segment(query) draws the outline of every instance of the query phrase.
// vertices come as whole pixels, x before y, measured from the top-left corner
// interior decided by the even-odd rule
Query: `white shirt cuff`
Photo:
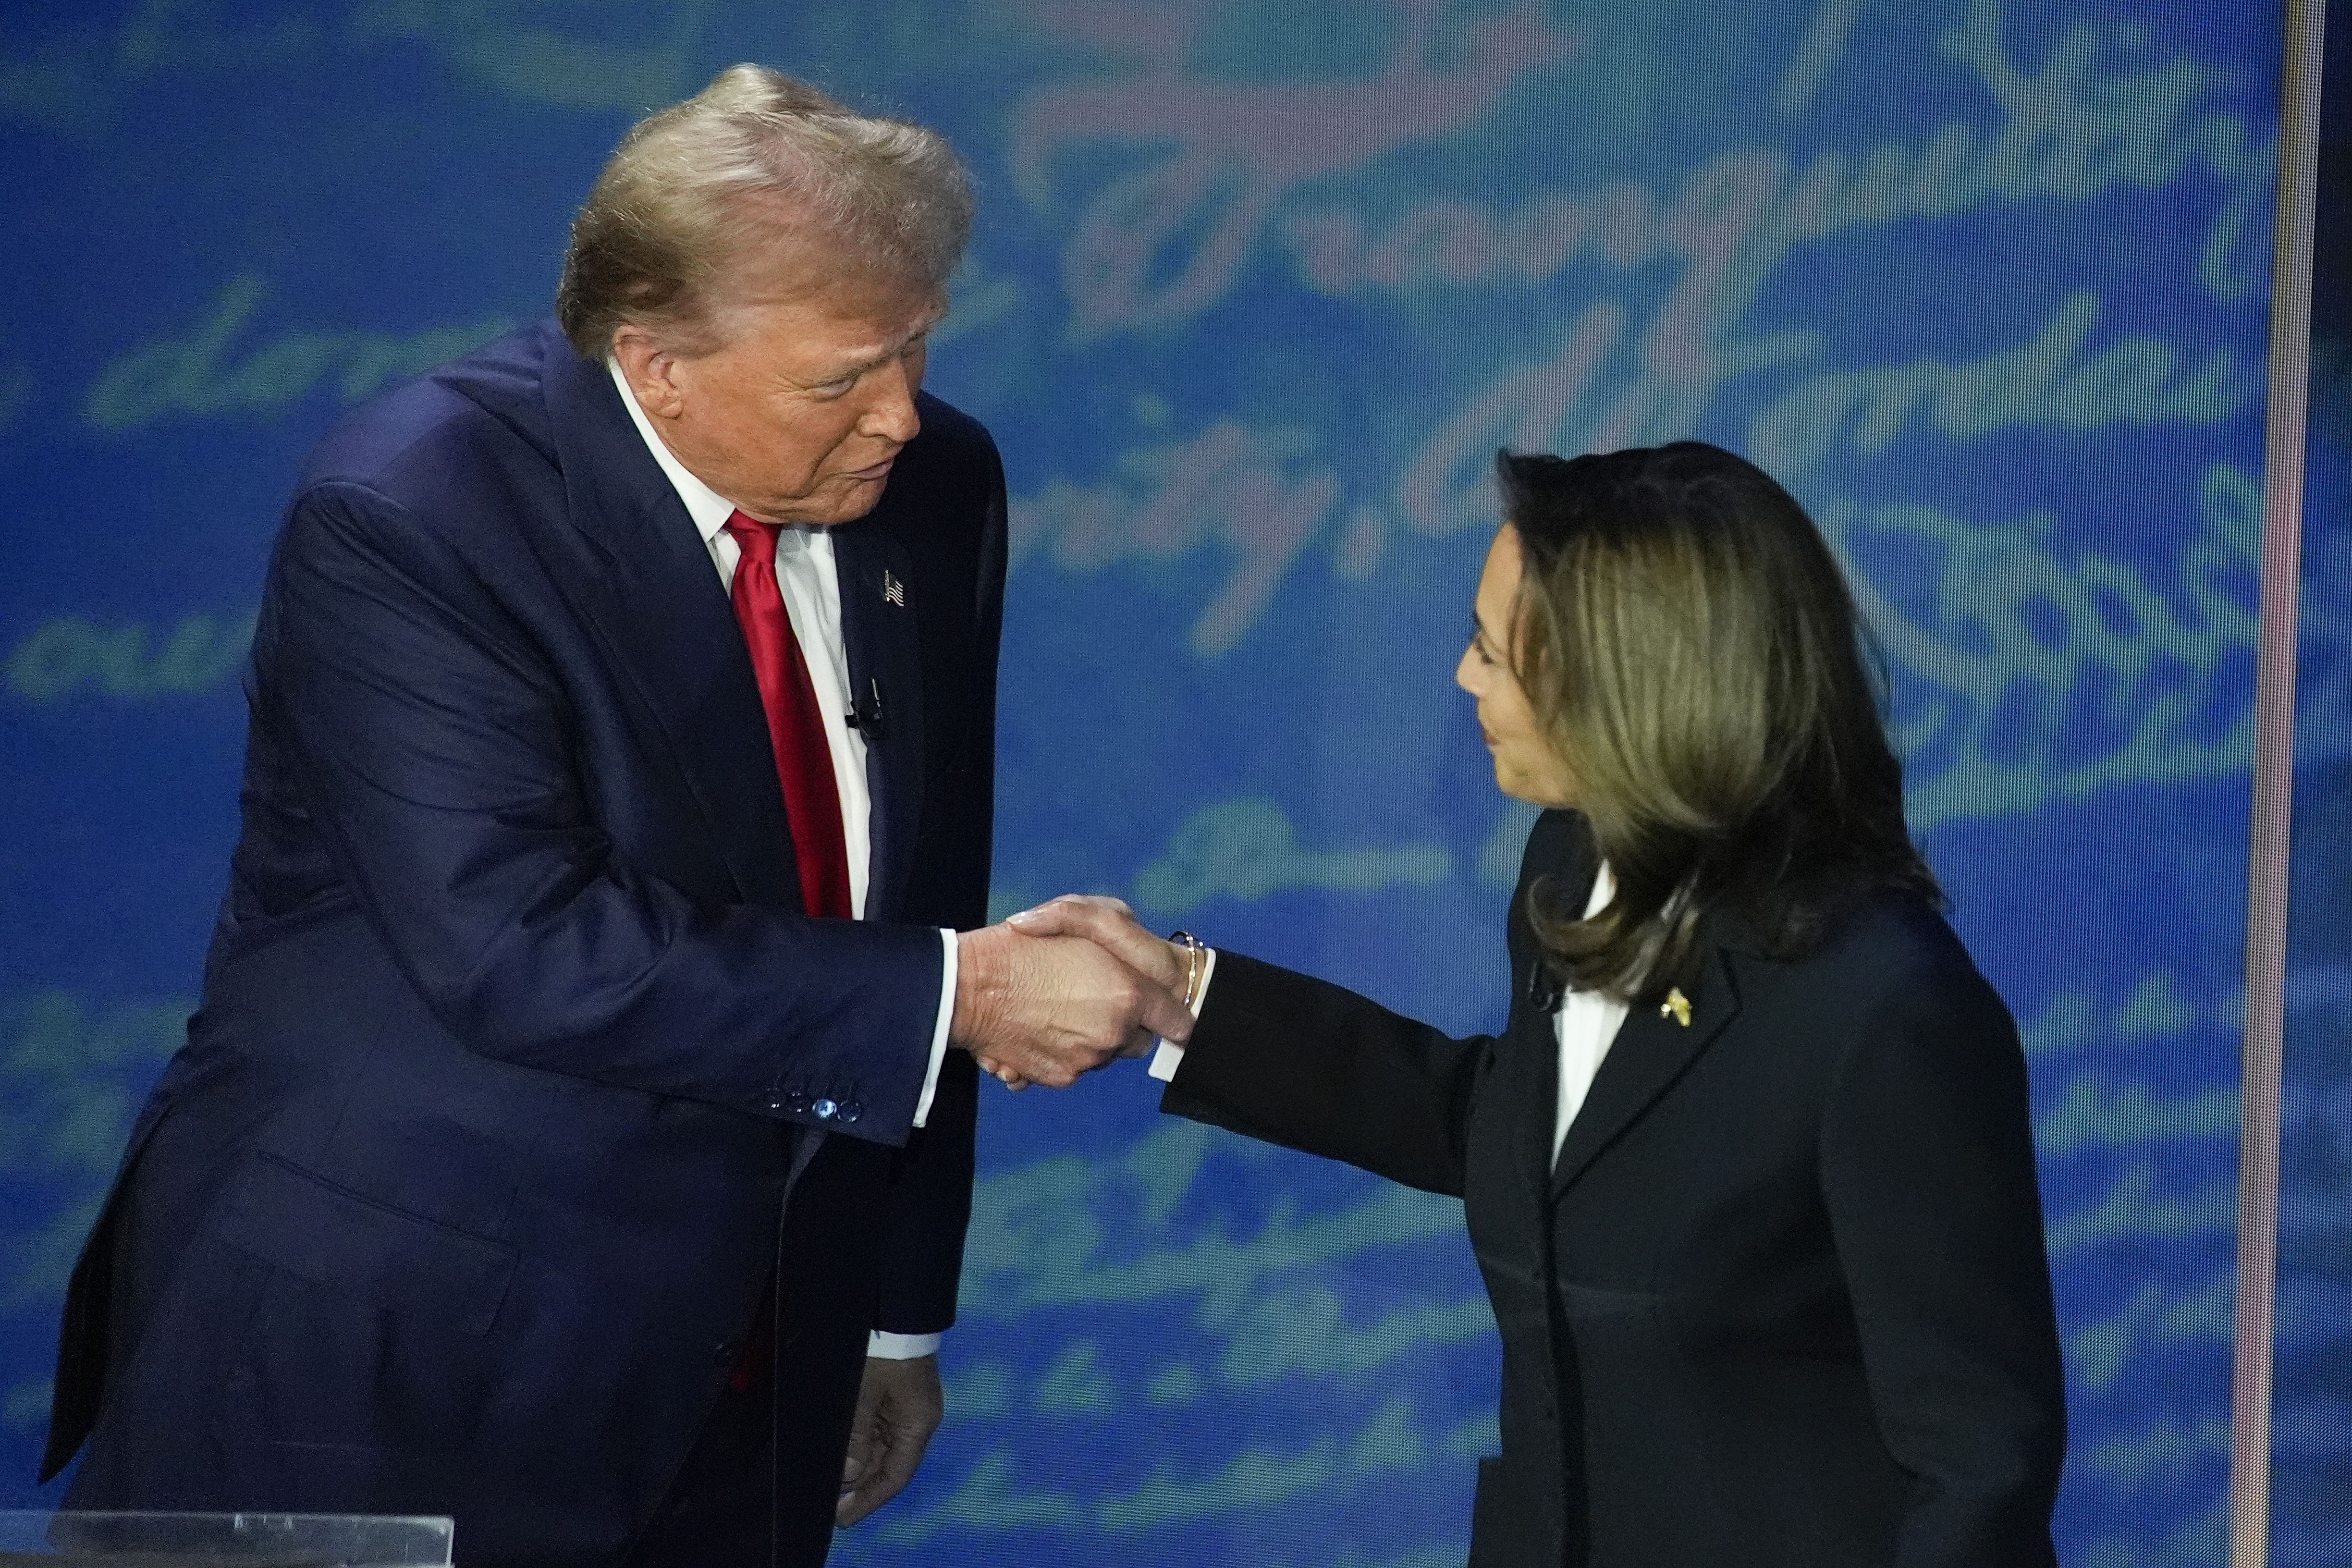
[[[937,1355],[943,1340],[942,1334],[902,1334],[874,1331],[869,1333],[868,1356],[875,1359],[907,1360]]]
[[[1162,1081],[1172,1081],[1184,1057],[1184,1047],[1162,1038],[1156,1040],[1156,1049],[1148,1068],[1149,1076]],[[1196,1022],[1204,1005],[1213,975],[1216,960],[1216,950],[1205,949],[1202,982],[1190,1009]]]
[[[911,1121],[914,1128],[924,1128],[935,1095],[938,1080],[946,1052],[956,993],[959,952],[957,933],[950,928],[940,928],[944,950],[941,989],[927,1072]],[[932,1353],[927,1351],[905,1352],[908,1356]]]

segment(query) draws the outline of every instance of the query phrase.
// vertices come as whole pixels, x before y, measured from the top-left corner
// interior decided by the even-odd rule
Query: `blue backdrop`
[[[274,521],[305,449],[353,401],[547,310],[568,217],[622,130],[737,58],[760,58],[948,132],[974,165],[983,205],[930,384],[995,430],[1015,495],[994,889],[1003,910],[1069,889],[1119,892],[1156,922],[1326,974],[1456,1031],[1500,1022],[1503,908],[1529,815],[1499,798],[1452,671],[1494,510],[1484,476],[1496,445],[1570,452],[1696,436],[1743,450],[1787,481],[1834,537],[1890,655],[1913,823],[2027,1040],[2074,1419],[2061,1548],[2079,1568],[2221,1562],[2242,936],[2278,19],[2238,0],[877,0],[809,6],[742,0],[142,0],[58,7],[0,3],[0,169],[13,242],[0,266],[0,724],[9,818],[0,938],[0,1502],[29,1500],[59,1290],[139,1098],[180,1036],[232,834],[243,719],[236,679]],[[1421,1567],[1461,1560],[1475,1456],[1493,1447],[1496,1341],[1454,1204],[1160,1118],[1133,1067],[1063,1097],[992,1095],[947,1426],[913,1489],[842,1542],[842,1560]],[[2344,711],[2342,595],[2306,624],[2307,711]],[[2305,1423],[2313,1484],[2341,1477],[2352,1430],[2339,1400]],[[2343,768],[2352,734],[2306,724],[2306,768]],[[2340,1562],[2342,1539],[2315,1526],[2280,1562]],[[2342,1299],[2313,1285],[2298,1331]]]

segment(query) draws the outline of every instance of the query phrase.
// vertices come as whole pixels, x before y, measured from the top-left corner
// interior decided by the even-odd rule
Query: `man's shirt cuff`
[[[942,1334],[901,1334],[874,1330],[869,1334],[868,1357],[874,1359],[906,1360],[938,1354],[943,1340]]]
[[[1150,1076],[1162,1081],[1172,1081],[1183,1058],[1184,1047],[1160,1037],[1148,1069]],[[1191,1011],[1196,1022],[1204,1005],[1213,975],[1216,959],[1215,949],[1206,949],[1201,984],[1192,1005]]]
[[[950,928],[940,928],[944,953],[941,987],[928,1068],[912,1120],[914,1128],[925,1127],[948,1045],[958,978],[958,934]],[[931,1351],[907,1352],[908,1356],[932,1353]]]

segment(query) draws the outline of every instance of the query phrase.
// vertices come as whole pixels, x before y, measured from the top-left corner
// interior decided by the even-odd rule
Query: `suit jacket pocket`
[[[257,1154],[224,1194],[216,1227],[222,1241],[303,1279],[362,1299],[393,1312],[433,1321],[478,1336],[488,1332],[506,1294],[517,1263],[512,1249],[358,1195],[269,1153]]]

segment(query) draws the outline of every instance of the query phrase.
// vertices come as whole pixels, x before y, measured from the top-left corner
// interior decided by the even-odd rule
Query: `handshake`
[[[1190,1035],[1192,1019],[1184,1003],[1190,954],[1142,928],[1123,901],[1102,896],[1066,895],[992,926],[961,934],[950,1043],[970,1052],[983,1069],[1015,1089],[1034,1082],[1062,1089],[1115,1058],[1144,1055],[1156,1036],[1181,1044]]]

